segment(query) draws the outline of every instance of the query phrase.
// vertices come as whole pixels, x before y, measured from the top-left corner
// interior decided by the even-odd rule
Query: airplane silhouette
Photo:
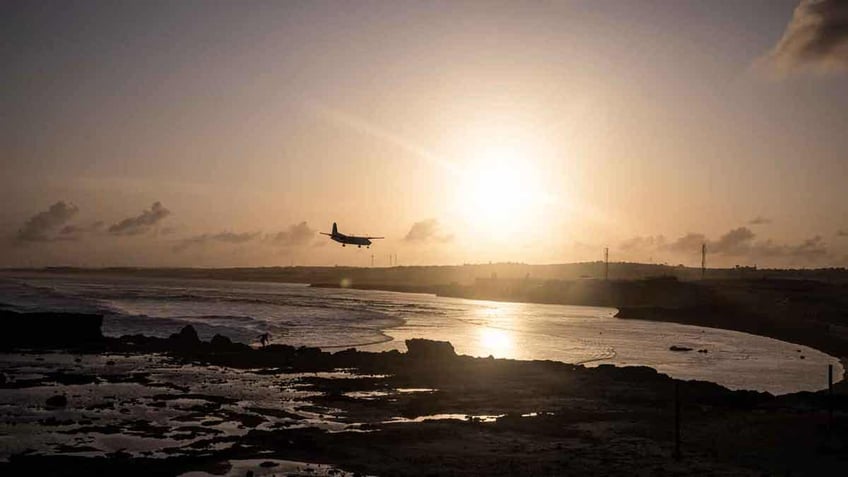
[[[340,234],[337,228],[337,224],[333,222],[332,233],[327,233],[321,232],[321,234],[329,236],[333,240],[342,244],[343,248],[346,244],[355,245],[360,249],[362,245],[369,249],[372,243],[371,240],[382,239],[385,237],[364,237]]]

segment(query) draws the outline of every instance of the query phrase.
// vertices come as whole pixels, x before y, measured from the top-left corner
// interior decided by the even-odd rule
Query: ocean
[[[711,381],[733,389],[766,391],[776,394],[825,388],[827,364],[833,364],[839,377],[844,373],[838,359],[811,348],[739,332],[670,323],[616,319],[614,308],[493,302],[440,297],[432,295],[362,290],[313,288],[299,284],[85,275],[7,274],[0,276],[0,305],[18,311],[72,311],[104,314],[104,333],[111,336],[138,334],[165,337],[191,323],[204,340],[218,333],[240,342],[255,344],[260,334],[269,333],[272,342],[334,350],[354,347],[366,351],[405,350],[404,339],[423,338],[451,341],[458,353],[481,357],[550,360],[587,365],[648,366],[676,378]],[[670,346],[689,347],[693,351],[670,351]]]

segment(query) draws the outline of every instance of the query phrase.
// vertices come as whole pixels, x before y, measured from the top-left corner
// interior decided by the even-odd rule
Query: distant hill
[[[517,263],[469,264],[453,266],[409,266],[365,268],[359,267],[262,267],[240,268],[96,268],[51,267],[40,269],[14,269],[6,271],[23,272],[44,272],[78,274],[113,274],[137,276],[234,280],[304,283],[368,285],[432,286],[437,285],[470,285],[481,279],[577,280],[582,279],[600,279],[604,277],[604,265],[602,261],[563,264],[535,265]],[[841,268],[813,269],[759,269],[752,267],[735,267],[737,268],[706,269],[706,279],[756,279],[769,278],[814,280],[838,283],[848,283],[848,270]],[[609,279],[614,280],[625,280],[664,277],[674,277],[684,282],[701,279],[701,268],[655,264],[616,262],[609,264]]]

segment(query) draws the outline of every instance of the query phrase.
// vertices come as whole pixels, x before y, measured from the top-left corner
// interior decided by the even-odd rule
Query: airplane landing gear
[[[358,245],[358,248],[361,248],[361,245]]]

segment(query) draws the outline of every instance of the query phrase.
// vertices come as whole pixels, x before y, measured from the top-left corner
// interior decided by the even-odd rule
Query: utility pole
[[[833,388],[833,365],[828,363],[828,440],[830,440],[832,436],[833,426],[833,409],[834,405]]]
[[[609,250],[607,246],[604,250],[604,260],[605,264],[604,269],[604,280],[608,282],[609,262]]]
[[[680,381],[675,380],[674,395],[675,417],[675,447],[673,456],[675,460],[680,460],[681,456],[681,413],[680,390]]]
[[[702,243],[702,248],[701,253],[702,251],[701,270],[701,279],[703,280],[705,277],[706,254],[706,243]]]

